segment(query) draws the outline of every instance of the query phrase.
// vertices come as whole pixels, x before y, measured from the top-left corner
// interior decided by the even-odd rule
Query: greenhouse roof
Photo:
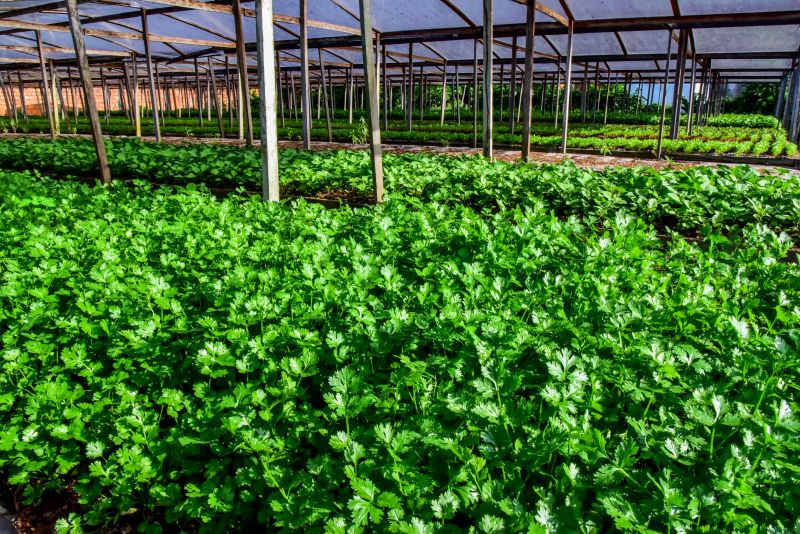
[[[535,49],[537,75],[555,73],[567,50],[568,24],[574,28],[574,72],[632,73],[644,78],[663,78],[670,29],[689,29],[689,69],[693,61],[731,81],[754,80],[775,81],[791,69],[800,51],[800,4],[793,0],[538,0]],[[165,0],[142,2],[126,0],[78,1],[87,49],[94,65],[114,65],[134,54],[143,55],[142,8],[146,9],[153,57],[163,65],[162,74],[191,72],[195,58],[213,57],[214,61],[236,65],[234,21],[231,1]],[[476,40],[481,39],[483,3],[479,0],[373,0],[373,27],[387,54],[387,76],[393,76],[409,63],[409,50],[414,66],[433,72],[472,72]],[[33,70],[39,64],[36,31],[40,31],[44,56],[62,66],[75,62],[64,1],[20,0],[0,3],[0,67],[4,70]],[[310,0],[308,22],[309,48],[323,48],[323,59],[329,67],[358,70],[361,62],[358,0]],[[513,61],[515,42],[518,69],[524,60],[526,0],[494,0],[495,70],[501,70]],[[283,69],[299,69],[299,0],[274,0],[275,44]],[[251,65],[255,66],[255,2],[242,2],[243,34]],[[678,53],[674,42],[671,47],[673,59]]]

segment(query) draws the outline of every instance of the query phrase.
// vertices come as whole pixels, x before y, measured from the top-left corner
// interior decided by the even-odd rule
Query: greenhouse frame
[[[0,0],[0,534],[208,534],[273,532],[435,534],[800,533],[800,0]]]

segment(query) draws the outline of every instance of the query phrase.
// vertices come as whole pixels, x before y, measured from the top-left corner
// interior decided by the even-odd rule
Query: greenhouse
[[[800,532],[800,6],[795,0],[10,0],[0,6],[0,533],[457,532],[705,532],[780,533]]]

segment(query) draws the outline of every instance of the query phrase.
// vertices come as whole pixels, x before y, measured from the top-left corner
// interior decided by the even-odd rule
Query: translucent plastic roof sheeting
[[[623,54],[619,44],[613,33],[594,33],[590,34],[575,34],[573,37],[573,54],[576,56],[591,55],[602,55]],[[568,37],[565,35],[553,35],[547,37],[556,47],[559,53],[563,56],[567,55],[568,45]]]
[[[620,33],[620,36],[629,54],[666,54],[669,36],[669,32],[665,30],[661,31],[650,30],[648,31],[636,31]],[[674,52],[675,46],[675,42],[672,47]]]
[[[204,40],[210,42],[189,44],[151,40],[152,52],[158,58],[228,54],[231,65],[236,63],[232,46],[210,47],[209,43],[234,43],[233,15],[213,11],[184,9],[147,0],[130,1],[123,5],[117,0],[113,3],[82,2],[78,6],[83,19],[128,14],[117,23],[84,21],[87,28],[134,34],[141,26],[138,8],[148,8],[151,35]],[[711,28],[696,28],[691,31],[698,55],[715,54],[710,66],[730,72],[761,69],[764,74],[785,72],[800,49],[800,24],[782,26]],[[560,0],[539,0],[539,4],[564,17],[570,12],[578,22],[618,19],[623,20],[658,17],[791,11],[800,12],[800,0],[675,0],[676,11],[671,0],[566,0],[569,10],[563,8]],[[447,28],[476,28],[483,24],[482,0],[448,0],[455,8],[440,0],[372,0],[374,29],[382,33]],[[604,56],[615,70],[634,71],[639,68],[649,71],[658,68],[654,61],[624,61],[623,54],[661,56],[666,53],[667,30],[619,31],[622,47],[615,33],[581,33],[579,27],[574,39],[575,70],[581,73],[580,57]],[[309,39],[328,38],[350,38],[349,48],[325,50],[325,61],[332,66],[360,65],[361,57],[357,41],[359,0],[309,0],[309,19],[345,27],[346,31],[308,26]],[[473,38],[414,44],[415,60],[462,62],[458,71],[465,74],[470,71],[474,50]],[[104,38],[86,36],[87,49],[118,54],[132,50],[141,55],[144,49],[141,39]],[[499,25],[523,25],[527,8],[516,0],[494,0],[494,24]],[[567,35],[551,33],[545,36],[537,35],[535,50],[539,58],[566,54]],[[59,25],[66,29],[66,14],[60,9],[53,12],[30,13],[19,17],[20,21]],[[69,31],[42,31],[46,46],[72,49],[72,40]],[[7,34],[0,36],[1,45],[34,47],[34,31],[24,30],[18,35]],[[300,30],[297,23],[280,21],[274,27],[275,40],[293,42]],[[272,0],[275,15],[299,17],[299,0]],[[0,12],[50,4],[52,0],[18,0],[0,3]],[[511,37],[496,38],[494,56],[506,60],[512,56]],[[394,53],[388,65],[406,64],[407,43],[388,47]],[[256,39],[254,18],[244,17],[244,40],[252,46]],[[32,60],[36,54],[16,51],[0,51],[6,61],[16,58]],[[779,53],[786,57],[759,60],[745,57],[749,53]],[[554,19],[538,11],[536,21],[553,27]],[[537,73],[554,72],[556,65],[537,63]],[[280,52],[289,66],[297,66],[288,60],[299,55],[296,50]],[[524,60],[524,35],[517,38],[519,62]],[[52,51],[47,54],[51,59],[68,59],[71,54]],[[716,59],[726,54],[746,54],[740,58]],[[255,2],[247,1],[241,5],[254,10]],[[310,58],[316,60],[317,52],[311,49]],[[556,33],[565,31],[556,24]],[[453,72],[453,64],[448,64],[448,72]],[[673,55],[677,47],[672,43]]]
[[[793,62],[789,59],[717,59],[712,62],[715,69],[725,70],[732,69],[751,69],[760,68],[765,69],[786,70],[791,68]]]
[[[773,11],[789,11],[798,9],[798,0],[678,0],[682,15],[693,15],[713,13],[740,13]]]
[[[574,0],[569,3],[572,13],[576,20],[597,19],[636,18],[644,17],[667,16],[673,15],[670,0],[638,0],[622,2],[618,0]]]
[[[760,52],[777,52],[791,50],[797,50],[800,46],[800,25],[792,25],[790,26],[751,27],[736,28],[734,32],[727,28],[706,28],[693,30],[698,54],[725,52],[729,53]]]
[[[517,23],[525,20],[526,12],[526,7],[512,0],[496,0],[494,6],[494,24],[508,24]],[[477,2],[466,0],[454,0],[453,2],[469,19],[473,24],[480,25],[483,17],[482,2]]]

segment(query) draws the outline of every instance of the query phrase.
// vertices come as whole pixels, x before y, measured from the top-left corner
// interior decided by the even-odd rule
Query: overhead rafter
[[[155,35],[151,34],[149,38],[153,41],[201,46],[224,48],[230,48],[236,46],[228,42],[201,39],[195,39],[172,36]],[[64,26],[18,21],[0,20],[0,27],[11,28],[22,30],[47,31],[65,33],[69,33],[69,28]],[[83,34],[87,36],[98,37],[104,37],[114,39],[123,39],[136,40],[140,39],[140,35],[135,33],[121,32],[88,28],[83,28]]]
[[[141,35],[142,31],[141,29],[135,26],[117,21],[110,21],[109,23],[120,27],[134,31]],[[162,43],[176,53],[176,54],[181,55],[182,53],[175,45],[169,42]],[[109,40],[113,44],[117,43],[115,41]],[[137,50],[131,48],[134,52],[139,53],[135,51]],[[152,39],[152,33],[151,35],[151,41]]]
[[[628,51],[620,34],[621,33],[615,31],[614,34],[617,40],[623,55],[628,55]]]
[[[58,1],[45,4],[36,5],[24,8],[12,9],[0,12],[0,19],[5,19],[39,13],[49,10],[65,8],[66,4],[66,1]]]
[[[567,0],[559,0],[561,6],[569,21],[575,21],[575,18],[567,2]]]
[[[536,7],[536,11],[537,11],[559,22],[565,26],[567,26],[569,22],[568,18],[562,15],[556,11],[548,7],[537,2]],[[528,0],[513,0],[516,2],[523,5],[527,5]]]
[[[6,45],[0,44],[0,50],[12,51],[35,55],[37,54],[37,48],[32,46],[14,45]],[[89,55],[99,55],[121,57],[128,57],[130,53],[122,51],[94,50],[88,48],[85,52]],[[46,46],[42,48],[44,53],[52,53],[73,54],[74,50],[70,48],[51,46]]]
[[[229,41],[235,42],[235,38],[213,29],[194,22],[186,19],[182,17],[167,13],[166,13],[161,16],[163,16],[181,23],[187,25]]]
[[[441,2],[466,23],[471,27],[477,27],[477,25],[457,6],[450,0],[439,0]]]

